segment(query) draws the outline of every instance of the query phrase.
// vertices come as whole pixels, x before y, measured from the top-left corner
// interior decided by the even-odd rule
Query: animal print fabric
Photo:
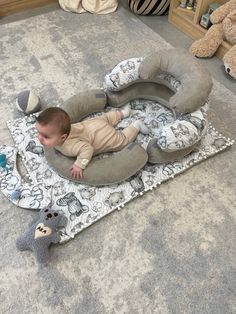
[[[106,89],[112,91],[117,91],[121,89],[126,85],[139,79],[139,69],[140,65],[143,60],[143,57],[134,57],[136,58],[131,58],[124,60],[120,62],[105,76],[104,81],[104,89]],[[159,77],[168,81],[173,87],[177,89],[179,87],[180,83],[179,81],[175,79],[175,77],[169,74],[162,74],[157,77]]]
[[[105,76],[104,81],[105,79],[104,88],[113,91],[121,89],[122,87],[131,82],[136,81],[139,77],[139,67],[143,59],[142,57],[138,58],[132,58],[125,60],[122,61],[115,66],[112,71]]]
[[[207,122],[204,113],[204,109],[200,109],[190,114],[185,114],[179,115],[176,121],[171,120],[162,128],[160,127],[154,130],[154,135],[157,140],[158,145],[164,152],[172,152],[187,148],[198,142],[201,138],[205,130]],[[144,58],[140,57],[141,58],[132,58],[122,61],[115,66],[112,71],[105,76],[104,88],[111,91],[119,91],[130,83],[139,79],[139,67]],[[169,74],[162,74],[158,77],[167,81],[177,90],[179,89],[180,83],[175,77]]]
[[[219,134],[215,129],[209,126],[205,135],[202,139],[199,146],[189,155],[182,160],[177,162],[156,165],[146,164],[144,168],[135,175],[127,180],[118,184],[107,186],[95,187],[69,181],[61,177],[53,170],[48,165],[43,153],[43,150],[37,138],[35,126],[35,115],[30,115],[20,119],[14,120],[8,122],[8,127],[15,141],[16,147],[0,146],[0,153],[4,153],[7,157],[7,164],[8,170],[0,167],[0,189],[9,200],[17,206],[24,208],[28,208],[38,210],[45,207],[50,203],[54,209],[64,214],[68,218],[68,223],[65,229],[60,230],[61,242],[67,241],[81,231],[106,215],[117,209],[122,208],[126,203],[148,191],[156,187],[163,182],[184,171],[195,164],[213,155],[231,145],[232,141]],[[172,112],[168,109],[155,102],[135,100],[131,102],[132,112],[131,116],[121,121],[118,127],[124,127],[128,125],[136,119],[144,119],[145,123],[151,128],[153,133],[161,126],[163,127],[174,119]],[[16,165],[16,157],[19,153],[29,174],[30,182],[25,181],[18,172]],[[136,142],[145,147],[146,147],[151,137],[139,133]],[[18,197],[14,198],[14,191],[18,191]],[[106,155],[101,155],[95,158],[101,158],[106,157]]]

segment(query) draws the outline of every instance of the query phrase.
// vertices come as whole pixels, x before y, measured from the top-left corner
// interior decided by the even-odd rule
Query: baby
[[[135,140],[135,139],[140,131],[144,134],[148,134],[149,130],[141,120],[136,121],[121,131],[117,131],[114,127],[124,118],[129,117],[131,110],[130,105],[126,105],[123,109],[104,113],[101,116],[82,121],[78,123],[71,124],[69,115],[63,110],[57,107],[52,107],[45,110],[38,116],[36,126],[38,133],[38,138],[40,142],[44,147],[49,148],[53,147],[64,155],[77,158],[71,169],[71,176],[75,179],[81,179],[83,175],[83,171],[89,163],[92,157],[93,156],[101,153],[108,152],[118,151],[122,149],[127,145]]]

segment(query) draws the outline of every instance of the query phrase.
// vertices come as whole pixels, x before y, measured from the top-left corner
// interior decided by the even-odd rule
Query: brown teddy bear
[[[226,3],[218,8],[211,14],[210,18],[213,25],[212,25],[203,38],[194,42],[190,48],[190,52],[197,57],[209,57],[213,56],[224,39],[231,44],[232,44],[232,48],[225,54],[223,60],[226,72],[232,77],[236,80],[236,0],[231,0]]]

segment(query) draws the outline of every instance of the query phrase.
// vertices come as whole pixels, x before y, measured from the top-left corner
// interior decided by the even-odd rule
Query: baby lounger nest
[[[123,181],[133,175],[146,164],[148,157],[144,148],[132,142],[121,151],[115,153],[111,153],[109,157],[98,159],[93,158],[92,160],[83,172],[83,178],[79,180],[82,183],[86,183],[92,185],[107,185]],[[104,91],[95,89],[79,93],[68,100],[60,107],[69,114],[72,123],[78,122],[89,114],[103,111],[107,103],[107,98]],[[65,156],[54,149],[45,149],[44,152],[48,163],[62,176],[74,181],[79,181],[77,180],[72,178],[70,174],[70,169],[75,160],[75,158]]]
[[[72,123],[78,122],[89,114],[103,111],[107,105],[114,107],[120,107],[129,102],[136,99],[152,100],[171,110],[174,117],[174,121],[156,130],[154,138],[149,141],[146,150],[136,143],[132,143],[119,152],[112,153],[104,158],[93,158],[83,173],[83,179],[79,180],[71,179],[70,170],[75,158],[67,157],[52,149],[45,150],[45,156],[50,166],[56,170],[58,174],[70,180],[97,186],[117,183],[127,179],[140,170],[148,162],[155,164],[179,160],[191,152],[203,136],[206,125],[206,121],[201,108],[206,102],[212,87],[211,77],[207,70],[196,60],[185,51],[178,49],[160,51],[145,58],[133,58],[120,62],[105,78],[105,91],[98,89],[82,92],[70,98],[61,106],[70,116]]]

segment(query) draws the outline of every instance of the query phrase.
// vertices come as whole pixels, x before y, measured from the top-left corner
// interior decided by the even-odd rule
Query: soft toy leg
[[[31,249],[29,247],[29,245],[26,241],[24,236],[23,236],[19,238],[18,238],[16,242],[16,246],[18,250],[23,251]]]
[[[211,27],[203,38],[194,42],[190,48],[190,53],[191,53],[197,57],[212,57],[222,42],[223,40],[223,31],[222,24],[217,24],[212,26]]]
[[[48,248],[46,247],[42,249],[42,247],[40,250],[39,246],[37,249],[33,250],[36,257],[37,262],[40,264],[46,264],[48,262],[49,256]]]

